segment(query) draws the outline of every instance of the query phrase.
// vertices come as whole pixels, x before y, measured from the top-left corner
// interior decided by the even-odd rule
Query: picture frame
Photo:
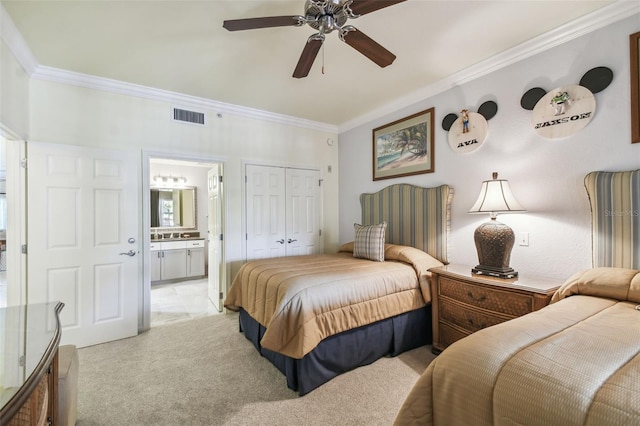
[[[640,32],[635,33],[630,35],[630,71],[631,105],[631,143],[640,143]]]
[[[434,152],[434,122],[435,108],[433,107],[420,112],[373,129],[372,134],[373,162],[372,173],[373,181],[434,172],[435,157]]]

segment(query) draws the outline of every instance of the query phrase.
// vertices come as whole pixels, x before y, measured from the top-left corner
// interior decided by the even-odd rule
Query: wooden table
[[[3,319],[0,334],[3,338],[0,354],[2,373],[0,384],[0,425],[7,426],[40,425],[57,425],[57,403],[58,347],[61,335],[59,313],[65,304],[57,302],[14,306],[0,309],[0,315]]]
[[[437,354],[456,341],[479,330],[526,314],[542,308],[548,304],[553,294],[562,283],[558,280],[521,274],[515,279],[502,279],[471,273],[471,266],[461,265],[448,265],[430,269],[433,275],[431,290],[432,297],[433,345],[432,351]]]

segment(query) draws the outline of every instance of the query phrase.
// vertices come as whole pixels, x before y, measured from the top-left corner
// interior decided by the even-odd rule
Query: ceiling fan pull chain
[[[323,42],[322,49],[322,75],[324,75],[325,74],[324,69],[324,55],[325,51],[324,44]]]

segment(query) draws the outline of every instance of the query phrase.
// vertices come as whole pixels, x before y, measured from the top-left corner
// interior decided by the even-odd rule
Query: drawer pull
[[[488,296],[484,295],[480,296],[482,297],[476,298],[470,290],[467,294],[470,299],[477,302],[482,302],[486,300]]]
[[[468,316],[467,320],[470,326],[475,326],[475,324],[473,318],[469,318]],[[480,329],[483,329],[487,327],[486,323],[479,323],[477,327]]]

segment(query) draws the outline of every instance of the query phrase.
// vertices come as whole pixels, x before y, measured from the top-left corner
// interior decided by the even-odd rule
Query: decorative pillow
[[[381,224],[367,226],[354,223],[354,232],[355,236],[354,240],[353,257],[360,258],[376,261],[384,261],[385,241],[386,222],[382,222]]]

